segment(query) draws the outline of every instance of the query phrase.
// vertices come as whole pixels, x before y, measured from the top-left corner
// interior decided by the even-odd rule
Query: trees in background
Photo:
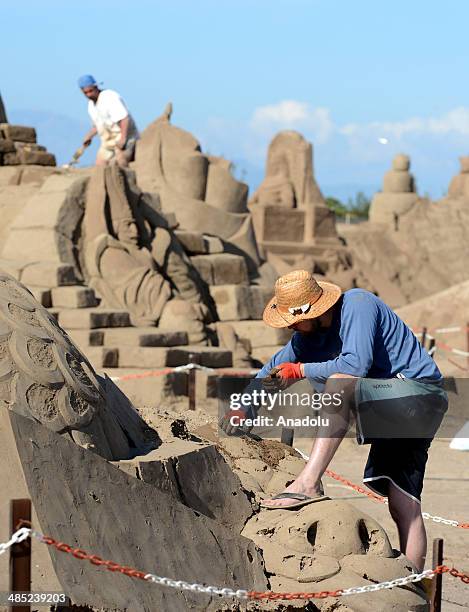
[[[354,198],[348,198],[347,203],[345,204],[337,198],[331,197],[326,197],[326,205],[333,211],[334,211],[339,220],[343,220],[347,217],[357,220],[364,220],[368,219],[368,216],[371,200],[361,191],[356,194]]]

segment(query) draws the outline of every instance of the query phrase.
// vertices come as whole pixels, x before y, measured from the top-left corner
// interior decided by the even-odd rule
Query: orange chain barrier
[[[325,472],[325,474],[336,480],[345,484],[356,491],[369,497],[379,502],[383,503],[387,503],[386,498],[378,495],[348,480],[336,473],[331,470],[327,469]]]
[[[442,574],[446,573],[461,580],[464,584],[469,584],[469,575],[456,569],[441,564],[434,569],[429,569],[419,573],[415,573],[388,581],[340,589],[311,592],[284,592],[235,590],[227,587],[208,586],[198,583],[191,583],[181,580],[175,580],[148,573],[104,559],[94,554],[89,554],[80,548],[76,548],[26,527],[22,527],[13,534],[8,542],[0,544],[0,555],[5,553],[10,547],[32,536],[47,545],[55,547],[58,551],[68,553],[80,560],[86,560],[98,567],[102,567],[113,572],[118,572],[130,577],[178,589],[232,598],[258,600],[300,600],[320,599],[330,597],[344,597],[352,595],[369,593],[385,589],[404,586],[408,584],[419,582],[425,578],[432,578],[437,574]]]
[[[448,573],[452,576],[460,579],[464,584],[469,584],[469,574],[464,573],[459,571],[455,568],[450,568],[444,565],[435,567],[434,574],[441,574]]]
[[[109,560],[104,560],[100,557],[96,555],[91,555],[79,548],[75,548],[65,543],[56,540],[48,536],[42,536],[41,541],[50,546],[54,546],[58,550],[62,552],[68,553],[80,560],[86,560],[96,566],[101,566],[110,571],[121,573],[130,577],[145,580],[148,574],[128,566],[124,566]],[[293,592],[295,593],[264,591],[266,592],[251,591],[247,591],[247,595],[249,599],[258,600],[284,600],[307,599],[318,599],[330,597],[339,597],[344,594],[345,589],[339,589],[332,591],[304,592]],[[452,576],[458,578],[465,584],[469,584],[469,575],[456,569],[441,565],[432,570],[432,574],[441,574],[448,573]]]

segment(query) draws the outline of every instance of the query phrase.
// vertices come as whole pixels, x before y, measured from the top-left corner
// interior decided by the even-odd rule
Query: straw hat
[[[264,322],[271,327],[280,328],[287,327],[303,320],[319,317],[333,306],[341,296],[342,291],[340,287],[332,283],[321,281],[317,282],[311,274],[305,270],[295,270],[281,277],[275,282],[275,294],[264,309],[263,318]]]

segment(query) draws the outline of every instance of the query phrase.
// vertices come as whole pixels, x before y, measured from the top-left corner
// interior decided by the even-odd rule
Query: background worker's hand
[[[93,139],[89,137],[85,137],[85,138],[82,143],[85,148],[91,145],[92,140]]]
[[[226,414],[222,416],[219,422],[219,426],[226,434],[230,436],[235,435],[240,435],[245,432],[250,432],[252,429],[252,427],[248,427],[242,424],[242,419],[247,418],[247,414],[243,411],[239,410],[229,410]]]

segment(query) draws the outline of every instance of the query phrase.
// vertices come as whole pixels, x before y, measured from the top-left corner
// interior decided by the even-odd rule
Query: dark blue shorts
[[[371,444],[363,480],[369,488],[381,495],[387,496],[390,482],[413,500],[420,502],[429,447],[441,423],[448,406],[447,396],[441,383],[398,378],[390,379],[369,379],[363,378],[356,381],[355,398],[357,413],[357,439],[360,444]]]

